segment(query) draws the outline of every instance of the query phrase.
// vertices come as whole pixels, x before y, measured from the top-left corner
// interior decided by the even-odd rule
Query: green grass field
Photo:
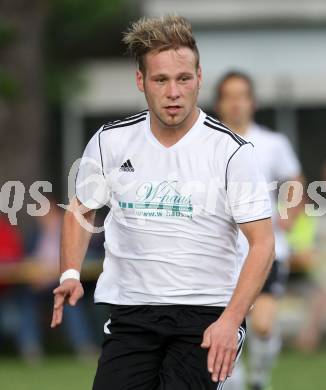
[[[90,390],[96,367],[96,361],[88,363],[77,361],[72,357],[58,357],[48,358],[42,363],[33,367],[28,366],[14,358],[8,359],[0,359],[0,390]],[[326,390],[326,351],[307,356],[294,351],[284,351],[277,365],[274,370],[273,381],[273,390]]]

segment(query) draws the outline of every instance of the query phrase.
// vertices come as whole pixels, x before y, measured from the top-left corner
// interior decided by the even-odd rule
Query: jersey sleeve
[[[89,141],[85,149],[81,159],[76,179],[75,191],[76,195],[80,202],[90,209],[98,209],[107,204],[109,195],[109,190],[104,173],[102,155],[100,140],[100,135],[102,128],[100,128]]]
[[[301,167],[297,157],[290,142],[287,137],[282,134],[279,134],[277,145],[277,158],[275,161],[276,163],[274,168],[277,179],[281,181],[290,180],[300,175],[301,171]]]
[[[236,223],[244,223],[254,221],[271,217],[272,213],[270,199],[266,182],[264,177],[260,170],[255,154],[253,144],[247,143],[238,148],[229,159],[226,171],[227,210],[232,216]]]

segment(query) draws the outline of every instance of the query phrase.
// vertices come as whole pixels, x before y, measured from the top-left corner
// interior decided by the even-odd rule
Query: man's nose
[[[167,86],[167,97],[174,100],[178,98],[179,98],[180,94],[178,86],[176,82],[174,81],[170,81]]]

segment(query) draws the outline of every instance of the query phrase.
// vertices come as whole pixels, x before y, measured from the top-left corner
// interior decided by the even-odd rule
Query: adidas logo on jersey
[[[119,170],[120,171],[130,172],[134,172],[134,169],[129,159],[127,161],[122,164]]]

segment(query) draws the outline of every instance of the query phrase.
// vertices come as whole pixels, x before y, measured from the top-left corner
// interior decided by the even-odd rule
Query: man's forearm
[[[95,211],[91,210],[88,211],[82,215],[79,209],[81,204],[75,199],[70,206],[70,210],[66,211],[63,222],[61,239],[60,260],[60,271],[61,273],[71,268],[81,271],[82,263],[86,254],[90,239],[91,239],[92,233],[85,229],[81,223],[81,217],[89,224],[93,225],[95,217]],[[78,218],[76,217],[78,212]]]
[[[274,247],[272,243],[261,244],[251,246],[247,257],[241,271],[236,288],[228,305],[223,314],[223,317],[227,316],[229,320],[233,321],[239,326],[242,322],[256,298],[260,292],[267,277],[274,259]]]

